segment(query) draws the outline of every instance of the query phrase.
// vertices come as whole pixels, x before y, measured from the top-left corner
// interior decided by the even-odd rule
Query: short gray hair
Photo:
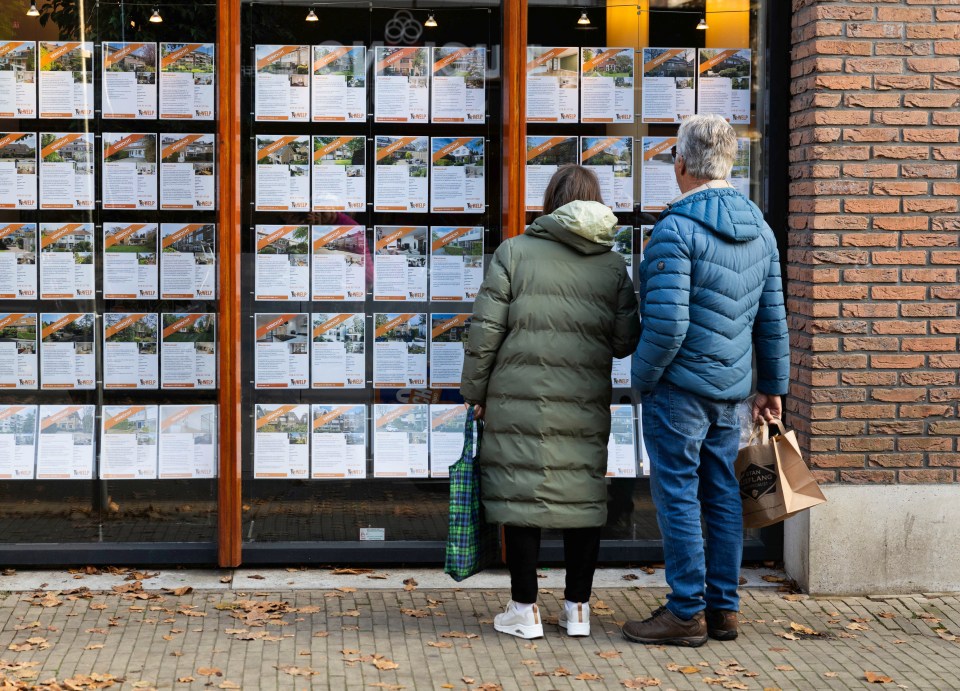
[[[697,114],[689,117],[683,121],[678,131],[677,154],[682,156],[689,174],[699,179],[714,180],[724,180],[730,175],[737,153],[737,134],[731,125],[718,114]]]

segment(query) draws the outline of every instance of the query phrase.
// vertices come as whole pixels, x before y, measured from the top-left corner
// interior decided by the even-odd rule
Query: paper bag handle
[[[754,445],[759,440],[760,445],[766,445],[769,440],[769,428],[765,421],[762,418],[756,422],[749,439],[748,445]]]

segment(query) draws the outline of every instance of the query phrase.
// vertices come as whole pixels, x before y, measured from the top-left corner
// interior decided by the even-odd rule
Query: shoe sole
[[[495,630],[499,632],[525,639],[534,639],[544,637],[542,624],[528,625],[520,625],[502,626],[494,624]]]
[[[712,630],[708,632],[709,637],[715,640],[722,641],[731,641],[737,639],[738,635],[738,631],[726,631],[722,630],[716,631]]]
[[[661,645],[670,645],[684,647],[699,647],[705,644],[708,639],[708,634],[701,637],[682,637],[662,639],[663,638],[647,638],[632,636],[625,631],[621,631],[624,638],[629,641],[642,644]]]
[[[559,626],[566,631],[567,635],[571,637],[586,637],[590,635],[590,624],[564,623],[560,623]]]

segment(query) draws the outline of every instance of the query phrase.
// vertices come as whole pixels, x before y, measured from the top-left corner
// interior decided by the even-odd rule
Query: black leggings
[[[504,527],[506,559],[511,578],[511,596],[513,601],[527,604],[536,602],[538,590],[537,568],[541,535],[541,528],[508,526]],[[598,558],[601,527],[563,529],[564,555],[566,575],[565,599],[572,602],[589,602],[593,580]]]

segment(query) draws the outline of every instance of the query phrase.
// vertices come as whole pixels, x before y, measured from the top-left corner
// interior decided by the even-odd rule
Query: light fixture
[[[305,21],[310,22],[316,22],[320,20],[312,8],[311,8],[305,18]]]
[[[432,12],[428,13],[428,17],[424,23],[424,26],[427,27],[433,28],[438,26],[437,22]]]
[[[158,8],[154,8],[152,13],[149,19],[149,22],[154,23],[162,23],[163,19],[160,13]]]
[[[586,10],[582,10],[579,18],[576,23],[579,25],[590,25],[591,23]]]
[[[709,29],[709,27],[705,19],[705,17],[701,17],[700,21],[699,22],[696,27],[697,30],[705,30]]]
[[[26,11],[26,16],[35,17],[39,16],[40,14],[36,5],[36,2],[31,2],[30,6],[27,12]]]

